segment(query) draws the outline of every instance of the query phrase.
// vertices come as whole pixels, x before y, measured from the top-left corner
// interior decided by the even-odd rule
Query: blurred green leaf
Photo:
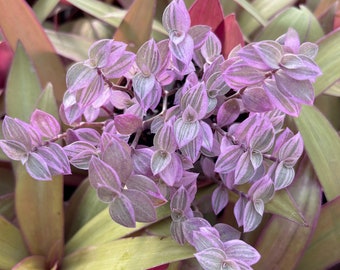
[[[305,6],[301,5],[300,8],[292,7],[282,12],[267,24],[269,25],[265,26],[255,38],[257,41],[262,40],[272,40],[287,32],[288,28],[291,27],[295,29],[299,34],[301,42],[309,41],[313,42],[317,40],[323,36],[323,31],[318,21],[314,16]]]
[[[68,0],[68,2],[83,11],[109,24],[114,27],[118,27],[127,13],[126,11],[100,1],[92,0]],[[153,30],[161,34],[167,34],[167,33],[159,22],[155,21],[153,24]],[[144,25],[144,18],[140,22],[140,26]],[[146,7],[150,5],[146,1]]]
[[[37,256],[33,256],[27,257],[25,258],[14,266],[12,270],[41,270],[46,269],[46,261],[44,257],[43,256],[35,255]]]
[[[59,120],[59,112],[58,107],[54,94],[53,87],[51,83],[48,83],[41,93],[38,99],[36,104],[36,108],[44,111],[52,115],[58,120]]]
[[[154,18],[156,5],[156,0],[135,0],[129,9],[126,15],[116,31],[114,35],[114,39],[125,42],[128,46],[128,50],[135,52],[140,48],[143,43],[150,39],[152,27],[152,23]]]
[[[15,182],[14,175],[10,167],[10,165],[8,168],[2,167],[0,167],[0,173],[1,177],[0,184],[0,195],[4,195],[8,193],[12,193],[14,192]]]
[[[75,233],[91,219],[108,206],[102,202],[97,198],[96,190],[91,187],[87,178],[82,183],[76,190],[69,201],[65,213],[65,226],[66,230],[65,235],[66,240],[70,239]],[[104,212],[108,215],[107,211]]]
[[[294,199],[288,191],[284,189],[276,192],[274,197],[270,202],[265,205],[265,212],[268,213],[274,214],[281,217],[285,218],[298,224],[302,226],[302,225],[306,225],[306,222],[304,217],[297,205]]]
[[[321,0],[317,1],[318,3],[318,4],[314,12],[317,17],[319,17],[327,11],[333,4],[337,2],[337,0]]]
[[[17,262],[28,255],[28,253],[25,247],[25,244],[23,240],[19,230],[13,225],[1,216],[0,217],[0,269],[9,269],[13,267]]]
[[[49,82],[53,84],[58,102],[61,101],[66,88],[65,77],[65,70],[60,58],[56,54],[54,49],[51,43],[48,39],[41,25],[29,5],[23,0],[8,1],[6,0],[0,0],[0,25],[3,35],[9,42],[12,48],[15,49],[19,40],[21,41],[32,61],[35,67],[40,81],[43,86]]]
[[[135,228],[128,228],[120,225],[114,222],[111,218],[109,214],[108,207],[98,214],[83,226],[66,244],[65,250],[65,254],[69,254],[74,251],[78,249],[90,246],[97,245],[121,238],[126,236],[150,225],[150,223],[137,223]],[[170,216],[170,212],[169,205],[165,204],[157,209],[157,217],[159,221],[165,218]]]
[[[74,61],[83,61],[88,58],[87,52],[92,43],[93,42],[89,41],[82,37],[77,35],[66,33],[58,32],[51,30],[45,30],[45,31],[52,43],[55,48],[58,54],[63,56]]]
[[[318,95],[327,90],[338,81],[340,80],[340,52],[339,48],[340,40],[340,29],[337,30],[327,35],[323,38],[318,41],[319,49],[318,54],[316,58],[316,62],[320,67],[323,73],[316,81],[315,86],[314,84],[315,90],[315,94]]]
[[[129,269],[146,269],[170,262],[186,259],[192,257],[195,250],[189,246],[181,246],[176,242],[170,238],[160,238],[152,236],[146,237],[127,238],[109,242],[101,245],[99,244],[77,251],[65,257],[63,261],[61,269],[63,270],[104,269],[108,270]]]
[[[2,195],[0,197],[0,216],[2,216],[8,220],[10,221],[14,219],[15,215],[14,202],[14,193],[8,193],[10,194]]]
[[[330,88],[329,88],[324,92],[325,94],[333,96],[340,97],[340,81],[335,82]]]
[[[340,139],[337,133],[325,117],[313,106],[303,106],[302,110],[299,117],[294,119],[295,122],[304,140],[305,148],[317,174],[319,180],[323,188],[326,197],[328,201],[333,199],[340,195],[340,183],[339,179],[340,171],[339,161],[340,153]]]
[[[39,0],[34,4],[33,8],[33,12],[34,11],[36,15],[38,20],[41,22],[45,21],[57,5],[59,2],[59,0]]]
[[[309,245],[297,268],[297,269],[301,270],[308,269],[312,269],[319,270],[328,269],[335,264],[339,262],[340,238],[340,197],[333,200],[322,206],[320,217],[313,236]]]
[[[321,208],[321,190],[312,167],[307,158],[304,158],[300,164],[297,174],[293,183],[288,189],[299,206],[308,223],[308,226],[302,226],[284,219],[278,216],[273,216],[262,231],[255,246],[261,255],[261,259],[254,267],[254,269],[294,269],[301,256],[306,246],[315,227]],[[315,269],[313,268],[304,268],[307,269]]]
[[[253,6],[254,12],[256,11],[264,20],[268,20],[276,14],[281,11],[287,7],[291,6],[296,0],[278,0],[274,1],[270,0],[255,0],[250,4]],[[256,20],[255,18],[250,15],[247,11],[243,11],[238,18],[238,21],[241,27],[243,33],[248,37],[253,34],[253,32],[261,26]]]
[[[41,87],[37,75],[36,71],[33,66],[21,42],[19,42],[17,46],[7,81],[5,100],[7,114],[12,117],[15,117],[28,122],[31,114],[35,108],[36,102],[41,92]],[[18,97],[22,101],[26,102],[19,102]]]
[[[252,4],[245,0],[234,0],[234,2],[235,2],[251,15],[255,20],[263,26],[265,26],[267,23],[266,19],[264,19],[260,13],[258,11]]]

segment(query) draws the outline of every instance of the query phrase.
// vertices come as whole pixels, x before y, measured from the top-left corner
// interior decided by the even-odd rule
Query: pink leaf
[[[154,175],[158,174],[168,166],[171,160],[171,155],[169,152],[162,150],[158,150],[152,155],[151,162],[151,169]]]
[[[217,114],[217,122],[218,126],[223,127],[232,124],[239,116],[241,111],[239,103],[240,102],[236,99],[230,99],[226,101],[219,107]]]
[[[269,68],[273,69],[277,69],[279,68],[279,64],[283,55],[283,50],[281,46],[278,42],[272,41],[263,41],[253,45],[253,47],[262,60]]]
[[[136,62],[142,73],[148,76],[149,74],[153,74],[158,72],[160,65],[160,55],[156,42],[152,39],[147,42],[143,44],[140,48],[137,53]]]
[[[38,130],[41,135],[47,138],[51,138],[55,137],[59,134],[61,130],[60,125],[57,119],[53,116],[43,111],[36,109],[32,114],[30,120],[31,125],[37,130]]]
[[[119,224],[128,227],[132,228],[136,226],[136,223],[134,210],[131,202],[128,197],[123,194],[119,195],[121,196],[116,196],[109,206],[109,212],[112,219]]]
[[[285,166],[284,162],[280,162],[277,167],[275,171],[274,184],[275,190],[279,190],[284,188],[290,185],[294,179],[295,175],[295,172],[293,168]]]
[[[44,160],[39,154],[32,152],[28,155],[27,163],[26,161],[25,165],[26,169],[29,174],[35,179],[44,181],[53,179],[52,178],[52,176],[45,161]]]
[[[251,155],[250,151],[246,151],[248,152],[244,152],[240,157],[237,163],[235,170],[235,184],[239,185],[244,184],[250,181],[255,172],[254,166],[253,165],[251,161]]]
[[[221,173],[227,173],[232,171],[235,170],[236,164],[237,164],[239,159],[244,152],[240,146],[238,145],[231,145],[226,147],[218,158],[216,162],[215,169],[216,172]]]
[[[216,215],[222,211],[226,206],[228,202],[229,197],[228,194],[228,189],[221,185],[219,185],[214,191],[212,195],[212,204],[213,210]]]
[[[192,5],[189,10],[189,12],[191,20],[191,24],[192,26],[197,25],[207,25],[211,27],[213,31],[214,31],[219,24],[223,21],[224,14],[223,13],[223,9],[221,5],[219,0],[212,0],[208,1],[204,0],[196,0]],[[204,16],[201,15],[204,14]]]
[[[178,119],[177,119],[174,125],[174,128],[176,140],[179,148],[183,147],[184,146],[196,138],[199,132],[199,123],[198,121],[190,122],[183,120],[185,119],[180,118]]]
[[[183,170],[183,166],[182,162],[180,158],[176,153],[172,153],[171,156],[171,160],[169,164],[165,168],[165,169],[160,172],[159,175],[164,182],[169,186],[173,186],[178,183],[180,183],[184,173]]]
[[[184,0],[178,0],[176,1],[172,1],[166,8],[163,13],[162,22],[163,25],[166,31],[169,33],[173,31],[183,32],[185,33],[189,30],[190,26],[191,23],[189,14],[183,1]]]
[[[216,35],[218,36],[222,43],[222,53],[225,58],[227,58],[232,49],[238,45],[244,46],[244,41],[242,33],[239,25],[235,17],[235,14],[229,14],[231,15],[226,16],[222,22],[219,25],[215,31]]]
[[[0,140],[0,147],[2,150],[10,159],[25,162],[27,158],[27,150],[25,146],[21,143],[13,140]]]
[[[241,96],[243,104],[246,109],[251,112],[264,112],[273,110],[274,108],[269,98],[263,88],[258,86],[253,86],[255,87],[248,87],[243,91]]]
[[[32,146],[31,140],[29,136],[29,134],[25,128],[25,126],[21,124],[21,122],[16,119],[12,118],[8,116],[5,116],[5,117],[2,124],[2,132],[5,140],[13,140],[21,143],[28,150],[30,150]]]
[[[109,79],[119,78],[123,76],[129,71],[133,64],[135,59],[135,54],[131,52],[124,52],[124,53],[120,58],[115,61],[111,61],[112,65],[106,67],[102,69],[103,74]]]
[[[121,134],[125,135],[129,135],[136,132],[136,131],[142,127],[142,119],[132,114],[123,114],[115,116],[114,120],[117,131]]]
[[[248,201],[245,208],[244,213],[243,220],[244,232],[249,232],[254,230],[260,223],[262,219],[262,217],[256,210],[252,201]]]
[[[226,254],[227,257],[233,260],[241,261],[246,263],[250,265],[254,264],[259,261],[260,257],[261,257],[257,250],[248,244],[244,242],[241,240],[230,240],[232,241],[225,242],[224,245],[224,250]]]

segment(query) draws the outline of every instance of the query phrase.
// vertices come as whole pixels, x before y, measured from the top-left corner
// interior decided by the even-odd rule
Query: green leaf
[[[129,9],[127,13],[114,35],[114,39],[125,42],[128,46],[128,50],[135,52],[148,40],[150,39],[152,27],[152,24],[155,12],[156,2],[155,0],[135,0]]]
[[[41,270],[46,269],[46,261],[44,257],[43,256],[35,255],[37,256],[33,256],[27,257],[25,258],[14,266],[12,270]],[[51,268],[51,270],[53,269],[55,268]]]
[[[340,81],[335,82],[330,88],[329,88],[324,92],[325,94],[333,96],[340,97]]]
[[[68,0],[68,2],[83,11],[97,18],[98,19],[103,21],[114,27],[118,27],[120,25],[127,13],[126,11],[107,4],[103,2],[94,0]],[[159,22],[155,21],[153,24],[153,28],[158,34],[162,34],[167,35],[167,33]],[[142,19],[140,25],[144,27],[144,19]],[[145,7],[149,6],[146,0]]]
[[[65,250],[65,254],[69,254],[74,251],[78,249],[94,245],[105,243],[109,241],[115,240],[126,236],[150,225],[150,223],[137,223],[135,228],[128,228],[120,225],[114,222],[111,218],[109,214],[108,207],[98,214],[83,226],[66,244]],[[169,205],[165,204],[157,209],[157,217],[159,221],[165,218],[170,216],[170,212]]]
[[[265,26],[267,23],[266,18],[265,20],[255,7],[250,3],[245,0],[234,0],[234,2],[235,2],[239,5],[246,11],[259,23],[263,26]]]
[[[314,86],[315,88],[315,94],[318,95],[325,91],[328,93],[327,90],[331,88],[336,82],[340,80],[340,52],[339,48],[340,38],[340,29],[335,30],[337,31],[332,32],[323,38],[318,41],[319,49],[318,54],[316,58],[316,62],[322,70],[323,74],[316,81]]]
[[[295,222],[300,225],[306,225],[306,223],[305,219],[300,210],[299,210],[295,201],[292,197],[290,193],[285,189],[276,192],[274,197],[270,202],[265,205],[265,212],[268,213],[274,214],[281,217],[285,218],[291,221]]]
[[[330,201],[340,195],[340,183],[339,179],[340,171],[339,161],[340,153],[340,139],[337,133],[325,117],[313,106],[303,106],[302,110],[299,117],[294,119],[295,122],[303,138],[306,150],[315,170],[319,180],[323,188],[327,200]]]
[[[313,42],[317,40],[323,36],[323,31],[318,21],[314,16],[305,6],[301,5],[299,9],[294,7],[288,9],[282,12],[272,20],[268,24],[256,37],[256,41],[263,40],[272,40],[287,32],[288,28],[291,27],[295,29],[299,34],[301,42],[309,41]]]
[[[146,237],[127,238],[109,242],[101,245],[92,246],[75,252],[65,257],[61,268],[62,270],[105,269],[146,269],[163,264],[193,257],[194,249],[186,245],[182,246],[170,238],[160,238],[152,236]]]
[[[33,12],[34,11],[37,17],[37,19],[41,22],[45,21],[47,18],[52,12],[59,2],[59,0],[39,0],[34,4],[33,8]]]
[[[45,88],[40,95],[38,99],[36,104],[36,108],[44,111],[52,115],[58,120],[59,120],[59,116],[58,107],[55,96],[54,95],[53,87],[51,83],[48,83]]]
[[[0,166],[0,173],[1,177],[0,184],[0,195],[4,195],[9,193],[13,193],[14,191],[15,181],[13,173],[10,168],[1,168]]]
[[[11,194],[1,195],[0,198],[0,216],[2,216],[8,220],[13,220],[15,216],[14,203],[14,193],[9,193]]]
[[[66,89],[65,72],[64,66],[60,59],[57,55],[51,43],[48,39],[40,23],[37,19],[34,13],[26,1],[20,0],[12,1],[0,0],[0,27],[4,36],[9,42],[9,43],[14,51],[19,40],[21,41],[32,61],[35,67],[40,81],[43,86],[49,82],[52,82],[56,95],[58,101],[62,101],[63,95]]]
[[[88,58],[88,50],[92,43],[92,42],[82,37],[73,34],[58,32],[51,30],[45,30],[46,33],[51,41],[53,45],[56,49],[57,53],[62,56],[70,59],[74,61],[83,61]]]
[[[303,226],[277,216],[273,216],[262,231],[255,246],[261,255],[261,259],[256,265],[256,269],[295,269],[295,266],[299,260],[302,252],[304,251],[318,219],[321,207],[321,190],[312,167],[307,158],[300,163],[298,172],[292,185],[288,188],[298,205],[307,221],[308,226]],[[316,269],[312,267],[307,269]]]
[[[319,270],[328,269],[332,266],[339,262],[340,238],[340,196],[322,206],[320,217],[313,236],[309,245],[297,268],[298,270],[311,269]]]
[[[19,230],[13,225],[1,216],[0,217],[0,269],[9,269],[13,267],[17,262],[28,255],[28,253],[25,247],[25,244],[23,240]]]
[[[10,71],[8,77],[6,89],[5,101],[7,113],[9,116],[18,118],[27,122],[28,122],[31,114],[35,108],[35,104],[41,92],[41,88],[37,74],[21,42],[18,42],[17,46]]]
[[[263,19],[267,20],[269,19],[282,10],[296,2],[295,0],[278,0],[274,1],[270,0],[256,0],[251,3],[253,7],[257,12]],[[238,18],[238,21],[241,27],[242,31],[246,36],[250,36],[253,32],[261,26],[256,20],[256,19],[249,14],[248,11],[243,11]]]
[[[66,230],[65,234],[66,236],[66,240],[70,239],[73,235],[91,219],[108,206],[101,202],[98,198],[95,190],[90,185],[88,179],[85,179],[82,183],[77,189],[72,196],[67,206],[65,213],[65,226]],[[107,215],[109,213],[105,211]]]

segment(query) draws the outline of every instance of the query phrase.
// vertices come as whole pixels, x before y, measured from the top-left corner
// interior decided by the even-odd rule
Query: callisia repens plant
[[[0,147],[9,158],[20,161],[30,175],[38,181],[49,181],[55,175],[71,175],[71,165],[82,170],[88,170],[89,180],[99,199],[109,205],[109,213],[113,221],[128,227],[134,227],[137,222],[154,222],[157,218],[155,209],[169,201],[172,221],[170,228],[172,237],[180,244],[190,243],[196,250],[195,256],[203,269],[248,269],[259,260],[260,254],[251,246],[239,239],[241,233],[229,225],[220,223],[213,226],[206,220],[195,202],[198,186],[209,183],[215,185],[210,204],[216,215],[228,204],[229,193],[234,193],[238,197],[234,209],[234,215],[239,226],[246,232],[252,231],[260,224],[266,204],[272,199],[276,191],[283,189],[291,184],[295,175],[294,167],[303,152],[303,143],[300,133],[295,134],[288,128],[283,128],[286,115],[298,117],[302,105],[313,105],[314,91],[312,84],[322,72],[313,60],[318,52],[318,45],[308,42],[301,44],[297,32],[291,28],[276,40],[266,40],[235,47],[226,59],[221,55],[221,42],[208,26],[200,25],[191,27],[189,14],[182,0],[174,0],[164,11],[162,23],[170,38],[157,42],[151,39],[141,46],[136,54],[127,51],[127,44],[110,39],[99,40],[90,47],[87,60],[75,64],[67,71],[67,89],[60,107],[61,120],[70,127],[63,134],[58,122],[52,115],[40,110],[34,110],[29,123],[6,115],[2,129],[4,139],[0,141]],[[58,144],[61,140],[65,142],[64,148]]]

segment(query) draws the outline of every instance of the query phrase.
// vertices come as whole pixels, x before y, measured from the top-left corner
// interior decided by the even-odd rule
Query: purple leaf
[[[117,195],[117,194],[114,189],[108,186],[99,186],[97,189],[97,195],[100,200],[105,203],[109,203],[113,201]]]
[[[176,1],[172,1],[166,8],[163,13],[162,22],[163,25],[166,31],[169,33],[173,31],[183,32],[185,33],[189,30],[191,22],[190,20],[190,16],[183,1],[184,0],[178,0]]]
[[[299,36],[296,30],[292,28],[289,28],[287,32],[284,36],[284,45],[290,49],[291,51],[292,52],[296,54],[298,53],[300,45],[300,41]]]
[[[88,142],[84,141],[77,141],[67,145],[63,148],[68,157],[73,157],[80,153],[84,152],[85,151],[89,151],[96,155],[97,151],[97,150],[95,146]]]
[[[197,137],[193,140],[184,146],[180,148],[180,150],[183,156],[187,158],[193,163],[195,163],[198,159],[200,155],[200,151],[202,144],[202,135],[200,132]]]
[[[251,187],[248,192],[248,195],[251,195],[254,201],[255,200],[260,199],[265,203],[269,202],[274,195],[274,188],[273,181],[267,176],[264,177],[264,178],[255,182]]]
[[[81,122],[81,116],[84,110],[78,103],[76,103],[71,106],[70,106],[66,108],[62,103],[59,109],[59,114],[61,119],[64,123],[68,125],[73,125],[77,123],[75,122]]]
[[[241,111],[239,103],[240,102],[236,99],[230,99],[226,101],[219,107],[217,114],[217,122],[218,126],[223,127],[231,124],[235,122],[235,121],[239,116]]]
[[[267,64],[265,64],[260,56],[255,49],[254,45],[253,44],[249,44],[240,49],[237,53],[238,56],[246,63],[253,68],[265,71],[269,71],[270,69]]]
[[[133,64],[135,60],[135,54],[131,52],[124,52],[122,56],[121,55],[119,59],[113,59],[113,61],[111,61],[111,56],[109,63],[111,63],[111,65],[109,65],[102,69],[102,73],[104,74],[106,78],[110,79],[119,78],[123,76],[129,71]]]
[[[143,75],[142,73],[139,73],[135,76],[134,76],[132,81],[133,85],[134,91],[139,100],[143,100],[154,88],[156,81],[155,77],[152,73],[148,76]]]
[[[121,182],[124,183],[126,182],[131,174],[133,169],[131,157],[130,152],[131,154],[131,149],[129,145],[121,139],[113,137],[108,144],[102,152],[102,160],[107,164],[113,169],[115,170],[118,175]],[[124,166],[121,165],[124,164]]]
[[[175,57],[176,58],[186,66],[191,61],[193,56],[194,42],[191,36],[187,34],[182,34],[184,35],[182,41],[178,43],[173,42],[173,40],[169,43],[169,47],[171,52]]]
[[[273,146],[275,137],[274,130],[270,121],[268,117],[255,117],[256,120],[255,127],[252,134],[250,132],[247,137],[247,138],[250,148],[259,151],[263,153],[269,151],[272,147]]]
[[[188,242],[190,245],[194,246],[193,233],[194,231],[198,231],[200,227],[209,227],[211,226],[209,222],[203,218],[197,217],[192,217],[194,218],[190,218],[184,221],[183,226],[183,233],[185,238]]]
[[[203,147],[209,151],[211,151],[213,147],[213,133],[211,128],[206,122],[202,121],[200,121],[200,128],[202,135],[202,147]]]
[[[119,224],[124,226],[127,227],[134,228],[136,225],[135,215],[133,207],[131,202],[128,197],[123,194],[120,194],[120,196],[116,196],[112,202],[110,203],[109,210],[110,215],[113,220]]]
[[[28,152],[26,148],[22,143],[12,140],[0,140],[0,147],[2,150],[10,159],[19,161],[19,159],[22,163],[26,162]]]
[[[156,133],[153,141],[156,148],[164,150],[170,152],[168,153],[172,153],[177,149],[177,145],[173,127],[170,123],[166,122],[161,128],[160,127]]]
[[[257,151],[254,151],[254,150],[250,152],[250,158],[252,165],[253,166],[255,170],[261,166],[263,161],[263,156],[261,152]]]
[[[189,105],[196,111],[197,115],[197,119],[203,119],[206,114],[208,106],[208,98],[205,85],[203,82],[197,84],[192,87],[182,96],[181,101],[181,109],[184,113],[185,112]]]
[[[28,154],[28,158],[25,164],[26,169],[27,171],[31,176],[32,177],[37,180],[42,180],[44,181],[53,179],[52,178],[52,176],[50,172],[47,164],[44,160],[39,154],[32,152]]]
[[[182,185],[174,194],[172,198],[170,203],[170,207],[171,211],[180,210],[184,212],[190,207],[190,204],[191,202],[189,198],[188,194],[186,190]]]
[[[296,102],[306,104],[308,105],[312,105],[314,100],[314,90],[312,85],[310,81],[308,80],[297,80],[290,77],[283,71],[279,71],[275,73],[275,80],[278,88],[282,93],[283,94],[293,98]]]
[[[171,155],[171,160],[169,164],[165,168],[165,169],[160,172],[159,175],[164,182],[169,186],[173,186],[179,182],[180,182],[183,175],[183,168],[182,161],[178,155],[179,154],[173,153]]]
[[[123,189],[123,194],[129,198],[131,203],[134,210],[135,218],[136,221],[141,222],[155,222],[157,219],[157,217],[155,209],[149,197],[142,192],[141,192],[137,190],[127,190]]]
[[[321,71],[320,69],[314,61],[307,57],[303,55],[285,54],[282,59],[280,65],[286,74],[290,77],[297,80],[309,80],[314,81],[316,77],[320,76],[321,75]]]
[[[258,262],[260,258],[260,255],[256,249],[241,240],[230,240],[232,241],[225,242],[224,245],[224,251],[227,257],[233,260],[240,261],[245,263],[249,265],[252,265]]]
[[[216,215],[222,211],[226,206],[228,203],[229,198],[228,193],[228,189],[222,185],[219,185],[214,191],[212,194],[212,206],[213,210]]]
[[[32,146],[31,140],[29,136],[29,134],[25,128],[18,119],[15,119],[8,116],[5,116],[5,117],[2,124],[2,132],[5,140],[12,140],[18,142],[19,142],[28,150],[30,150]]]
[[[246,197],[241,195],[237,201],[236,202],[234,208],[234,215],[236,219],[238,226],[243,226],[244,224],[244,213],[247,202],[248,201]]]
[[[205,42],[202,46],[201,49],[201,53],[207,63],[211,64],[221,53],[222,49],[221,41],[219,39],[213,32],[210,32]]]
[[[67,144],[71,144],[72,143],[76,140],[83,141],[91,144],[94,146],[98,145],[100,141],[100,136],[99,132],[94,129],[90,128],[80,128],[75,130],[69,129],[67,131]],[[74,138],[74,140],[70,140],[70,136]]]
[[[47,138],[51,138],[55,137],[59,134],[61,130],[59,122],[55,119],[55,117],[43,111],[36,109],[32,114],[30,120],[31,125],[37,130],[38,130],[41,135]]]
[[[179,243],[180,245],[184,245],[186,240],[183,233],[183,222],[180,221],[185,220],[185,218],[180,215],[178,220],[171,222],[170,228],[170,232],[173,239]]]
[[[197,49],[201,47],[204,43],[208,37],[209,33],[211,29],[209,26],[203,25],[194,25],[189,29],[188,34],[193,38],[194,44],[194,49]]]
[[[49,169],[52,175],[56,175],[61,174],[65,175],[67,174],[71,174],[71,170],[69,161],[65,152],[61,146],[59,144],[55,143],[49,143],[47,146],[39,147],[37,151],[38,154],[42,157],[43,157],[48,166]]]
[[[153,152],[150,148],[147,147],[143,148],[133,149],[132,159],[134,171],[137,174],[139,174],[147,176],[152,176],[153,174],[151,168],[151,160],[153,153]]]
[[[285,166],[290,167],[294,166],[295,164],[302,154],[303,150],[303,141],[301,136],[300,133],[298,133],[295,135],[287,141],[282,145],[279,151],[279,160],[285,161],[284,162]]]
[[[79,169],[86,170],[88,170],[89,166],[89,163],[92,157],[98,155],[89,150],[84,150],[86,151],[82,151],[82,152],[75,155],[71,158],[70,159],[70,163],[75,167]]]
[[[174,130],[177,143],[178,147],[180,148],[184,146],[196,138],[199,132],[199,128],[200,126],[198,121],[195,121],[195,116],[196,112],[190,107],[189,106],[185,112],[185,114],[183,112],[183,117],[185,116],[186,120],[182,118],[177,119],[174,125]],[[189,120],[193,119],[192,120],[194,121],[187,121]]]
[[[118,174],[107,164],[105,162],[94,156],[93,156],[90,161],[89,166],[89,180],[92,187],[96,189],[100,187],[101,186],[108,187],[115,192],[115,193],[120,194],[121,190],[121,183]]]
[[[301,106],[298,104],[288,96],[280,91],[277,87],[275,81],[273,80],[266,80],[263,85],[273,105],[280,110],[285,113],[289,115],[297,117],[298,116],[301,109]]]
[[[215,169],[216,172],[221,173],[227,173],[232,171],[235,170],[236,164],[237,164],[239,159],[244,152],[240,145],[231,145],[227,147],[226,147],[218,158],[216,162]]]
[[[193,232],[193,241],[195,249],[199,252],[210,248],[216,248],[223,249],[223,244],[220,239],[218,233],[216,229],[210,226],[208,227],[201,227],[197,230]]]
[[[318,52],[318,45],[314,43],[308,42],[302,43],[299,49],[299,54],[301,54],[311,59],[314,59],[316,56]]]
[[[154,39],[150,39],[150,40],[143,44],[139,49],[137,53],[136,60],[137,65],[140,69],[144,75],[149,76],[150,74],[154,74],[158,72],[160,65],[160,53],[159,53],[157,45]]]
[[[214,225],[214,228],[219,232],[220,238],[221,241],[224,242],[236,239],[240,239],[241,235],[241,232],[229,225],[224,223],[218,223]]]
[[[136,132],[136,131],[142,127],[142,119],[132,114],[123,114],[115,116],[114,120],[117,131],[121,134],[125,135],[129,135]]]
[[[227,68],[223,74],[225,80],[230,87],[235,89],[236,90],[242,89],[246,86],[250,86],[255,85],[265,80],[265,73],[261,71],[250,66],[243,61],[239,60]]]
[[[260,223],[262,219],[262,217],[256,210],[252,201],[248,201],[245,208],[244,212],[243,219],[244,232],[249,232],[254,230]]]
[[[253,47],[262,60],[269,68],[273,69],[277,69],[279,68],[279,64],[283,54],[283,51],[280,44],[274,41],[264,41],[253,44]]]
[[[277,167],[275,171],[274,184],[275,190],[279,190],[284,188],[290,185],[294,179],[295,175],[295,172],[293,168],[285,166],[284,162],[280,162]]]
[[[158,150],[154,152],[151,159],[151,169],[154,175],[158,174],[159,173],[163,170],[170,164],[171,158],[171,154],[168,152],[164,150]]]
[[[235,184],[238,185],[244,184],[250,181],[255,172],[255,169],[252,163],[251,158],[251,153],[252,152],[248,151],[242,154],[239,159],[236,166],[235,171]]]
[[[66,84],[68,89],[67,92],[72,92],[79,89],[86,87],[94,78],[98,76],[96,70],[84,65],[84,63],[80,62],[76,63],[70,67],[67,71],[66,78]]]
[[[228,261],[224,251],[218,248],[209,248],[194,254],[194,255],[204,270],[221,269],[225,267],[227,269],[234,269],[236,270],[240,268],[233,262],[231,261]]]
[[[149,178],[143,175],[132,175],[128,180],[126,183],[127,188],[130,190],[137,190],[149,196],[151,199],[154,198],[161,201],[166,201],[166,200],[159,189],[155,182]]]
[[[130,97],[126,92],[120,91],[111,91],[111,93],[110,100],[113,106],[118,109],[122,110],[127,108],[129,103],[131,102],[131,98]]]
[[[107,64],[111,50],[112,44],[114,41],[111,39],[102,39],[92,44],[88,51],[88,56],[89,58],[87,62],[85,63],[91,67],[103,68]],[[122,45],[121,48],[122,53],[125,49]]]
[[[246,109],[251,112],[264,112],[273,110],[274,108],[269,98],[263,88],[258,86],[253,86],[255,87],[248,87],[243,91],[241,96],[243,104]]]

